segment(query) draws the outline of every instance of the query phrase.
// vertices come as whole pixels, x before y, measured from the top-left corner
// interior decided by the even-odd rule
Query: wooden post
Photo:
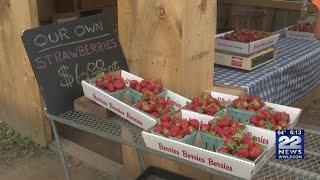
[[[199,94],[203,91],[212,87],[213,81],[214,50],[216,27],[216,0],[118,0],[118,25],[120,42],[131,71],[132,72],[146,79],[161,79],[166,87],[187,97],[191,97]],[[178,164],[174,162],[153,155],[147,154],[145,158],[149,164],[170,170],[177,173],[184,172],[184,175],[195,178],[208,179],[210,175],[199,170]],[[123,145],[123,154],[125,174],[129,174],[132,179],[140,173],[137,169],[136,155],[135,151]]]
[[[216,25],[216,0],[177,0],[173,1],[163,0],[118,0],[118,25],[120,41],[130,69],[134,73],[149,79],[162,79],[166,87],[183,95],[190,97],[198,94],[205,89],[212,87],[213,80],[214,40]]]
[[[21,1],[13,0],[1,0],[0,3],[0,108],[0,118],[11,127],[16,130],[29,137],[36,142],[42,145],[47,145],[48,141],[51,140],[51,127],[49,122],[45,118],[43,110],[43,104],[35,78],[20,37],[23,31],[30,28],[38,26],[38,18],[36,0],[25,0]]]

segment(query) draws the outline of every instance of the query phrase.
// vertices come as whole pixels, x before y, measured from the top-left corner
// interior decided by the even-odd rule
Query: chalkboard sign
[[[73,100],[83,95],[80,81],[94,76],[98,73],[104,71],[114,71],[119,69],[128,70],[127,66],[119,41],[115,32],[115,28],[111,20],[103,14],[98,15],[90,16],[66,22],[53,24],[33,29],[27,30],[23,33],[22,38],[24,45],[40,88],[46,104],[48,113],[57,115],[73,108]]]

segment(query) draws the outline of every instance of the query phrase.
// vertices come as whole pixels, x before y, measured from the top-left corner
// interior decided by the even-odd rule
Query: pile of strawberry
[[[107,91],[108,92],[114,92],[125,88],[125,82],[121,75],[117,75],[110,73],[99,73],[96,77],[96,83],[95,81],[96,86]]]
[[[172,101],[168,101],[163,97],[159,97],[154,94],[150,92],[146,92],[148,93],[143,94],[142,98],[135,104],[135,107],[147,113],[156,118],[160,118],[163,115],[174,112],[175,109],[173,105]]]
[[[233,101],[232,106],[238,109],[250,111],[257,111],[262,108],[265,104],[259,96],[240,96],[239,98]]]
[[[201,130],[209,134],[222,137],[222,138],[226,138],[234,136],[237,132],[241,132],[245,127],[246,126],[242,125],[237,121],[233,120],[231,116],[229,115],[225,115],[225,116],[209,121],[208,124],[201,124]]]
[[[224,140],[223,146],[218,149],[218,152],[228,153],[229,154],[234,155],[238,157],[248,159],[253,161],[259,157],[262,153],[263,151],[261,145],[255,142],[255,141],[249,134],[245,133],[245,134],[238,132],[234,135],[234,136],[226,138]]]
[[[165,115],[161,117],[160,121],[156,127],[155,127],[154,131],[167,137],[174,137],[180,139],[181,139],[199,129],[199,121],[195,119],[191,119],[187,120],[188,119],[182,119],[181,117],[175,116],[171,116]]]
[[[157,95],[158,94],[163,91],[163,84],[161,80],[150,81],[144,80],[140,81],[140,83],[136,80],[131,80],[130,83],[129,82],[131,88],[137,91],[142,93],[151,92]]]
[[[304,23],[298,24],[294,26],[291,28],[289,29],[293,31],[307,32],[312,33],[314,32],[313,27],[314,29],[314,25],[313,23],[305,22]]]
[[[281,130],[287,127],[290,120],[289,114],[288,114],[284,112],[278,112],[271,108],[266,108],[268,109],[263,109],[259,110],[255,116],[251,118],[250,123],[255,126],[273,130]]]
[[[271,36],[271,33],[267,32],[265,32],[249,29],[240,28],[236,28],[233,32],[227,34],[221,37],[223,39],[234,41],[243,42],[247,43],[255,41]]]
[[[197,112],[203,114],[211,115],[212,116],[216,114],[217,112],[225,107],[226,103],[222,100],[221,101],[215,98],[214,98],[209,94],[208,94],[205,93],[200,96],[194,97],[191,102],[186,105],[186,109]]]

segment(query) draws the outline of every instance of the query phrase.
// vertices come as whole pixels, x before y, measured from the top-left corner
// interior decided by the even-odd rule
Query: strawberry
[[[248,158],[249,156],[249,151],[248,153],[247,149],[243,148],[240,149],[235,152],[235,155],[241,158]]]
[[[170,129],[171,125],[170,122],[161,122],[161,126],[166,129]]]
[[[187,103],[186,107],[184,108],[186,109],[197,112],[203,114],[212,115],[212,116],[225,107],[225,101],[221,100],[220,102],[219,100],[214,98],[209,94],[203,93],[203,94],[199,96],[193,97],[191,102]]]
[[[135,106],[137,108],[141,110],[143,107],[143,106],[142,102],[138,101]]]
[[[192,134],[191,133],[190,129],[181,129],[181,132],[180,130],[182,137]]]
[[[169,132],[171,132],[171,133],[173,137],[177,137],[179,135],[180,129],[178,126],[171,126],[171,129],[170,127]]]
[[[136,85],[134,89],[139,92],[141,92],[141,87],[138,83],[138,85]]]
[[[158,100],[160,104],[165,105],[167,103],[165,98],[163,97],[159,97]]]
[[[122,80],[117,79],[117,80],[114,81],[114,87],[117,89],[122,89],[125,85],[124,81]]]
[[[261,154],[261,150],[260,146],[255,146],[251,148],[249,152],[249,155],[250,159],[254,160],[260,156]]]
[[[283,128],[286,128],[288,124],[288,122],[281,120],[279,122],[278,120],[278,125]]]
[[[96,86],[100,88],[104,88],[104,81],[102,80],[100,80],[96,82]]]
[[[165,115],[161,117],[160,122],[156,127],[155,130],[156,132],[160,131],[160,128],[157,126],[161,126],[161,134],[167,137],[174,137],[179,139],[183,138],[188,135],[195,131],[195,128],[188,124],[190,122],[177,116],[171,116]],[[194,119],[194,123],[196,121],[199,121]]]
[[[278,112],[271,108],[265,108],[267,109],[262,109],[257,112],[255,116],[251,118],[250,123],[258,127],[260,127],[275,130],[282,129],[286,128],[290,119],[288,114],[284,112]]]
[[[110,81],[112,80],[112,76],[111,75],[106,73],[103,77],[104,80],[109,82]]]
[[[156,125],[155,132],[156,132],[160,134],[161,133],[163,128],[161,127],[163,126],[159,125],[157,127]]]
[[[155,85],[151,83],[147,85],[146,88],[151,91],[153,91],[155,87]]]
[[[159,95],[160,91],[158,88],[154,88],[153,91],[153,93],[157,95],[158,93]]]
[[[252,139],[249,139],[251,140],[247,142],[247,148],[249,152],[254,146],[255,148],[255,145]]]
[[[206,124],[202,124],[201,127],[201,129],[207,132],[209,131],[210,127],[210,125]]]
[[[189,122],[187,121],[181,121],[180,124],[181,128],[184,129],[189,129]]]
[[[260,97],[254,96],[240,96],[239,98],[233,101],[232,105],[236,108],[249,111],[256,111],[263,107],[264,106],[264,102],[262,101]]]
[[[148,91],[148,89],[144,87],[141,89],[142,94],[143,93],[149,92]]]
[[[150,115],[156,118],[159,118],[160,116],[158,112],[157,111],[153,111]]]
[[[247,144],[251,139],[251,138],[248,134],[244,134],[241,139],[240,142],[243,143]]]
[[[161,122],[170,122],[171,121],[171,117],[167,115],[163,115],[161,118]]]
[[[220,37],[220,38],[233,41],[243,42],[247,43],[259,40],[267,37],[271,35],[271,33],[267,32],[258,31],[256,30],[252,30],[240,28],[235,28],[233,32],[225,34],[224,36]]]
[[[218,149],[218,152],[225,153],[229,153],[229,149],[226,147],[222,147]]]
[[[130,86],[132,89],[136,89],[134,88],[139,84],[137,80],[131,80],[130,82]]]
[[[110,92],[114,92],[115,90],[115,88],[113,84],[111,83],[109,83],[107,87],[107,90]]]
[[[195,119],[190,119],[189,121],[189,125],[195,128],[196,129],[200,128],[199,127],[199,121]]]

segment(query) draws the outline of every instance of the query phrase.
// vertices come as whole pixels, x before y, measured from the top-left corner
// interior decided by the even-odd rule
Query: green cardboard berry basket
[[[126,91],[127,93],[128,88],[126,86],[125,88],[117,91],[108,93],[108,94],[117,99],[121,101],[123,101]]]
[[[232,107],[226,107],[228,108],[224,108],[227,110],[227,114],[231,115],[234,120],[238,120],[241,124],[247,125],[250,124],[250,121],[252,117],[256,114],[256,112],[244,110],[239,109]],[[263,109],[267,108],[268,107],[264,106],[258,110]]]
[[[217,151],[218,153],[234,157],[235,158],[241,159],[246,161],[253,162],[256,164],[261,160],[264,155],[265,157],[265,153],[266,154],[268,149],[267,148],[266,146],[262,145],[261,146],[262,152],[258,158],[257,158],[253,161],[249,159],[243,158],[238,157],[234,155],[228,153],[218,152],[221,147],[223,146],[221,145],[222,146],[218,148]]]
[[[209,134],[203,131],[200,131],[201,139],[202,144],[203,148],[213,151],[216,151],[223,143],[223,138],[219,136]],[[214,117],[221,117],[228,114],[231,115],[234,120],[238,120],[237,117],[240,117],[236,115],[238,114],[234,114],[234,112],[227,109],[223,109],[219,111],[218,111]]]
[[[184,137],[185,138],[180,139],[173,137],[167,137],[170,139],[184,143],[191,145],[194,145],[195,143],[196,136],[197,134],[197,130],[195,130],[195,131],[191,133],[191,134]],[[153,130],[152,128],[151,133],[154,134],[162,136],[164,135],[158,133],[154,131],[154,128]]]
[[[143,93],[137,91],[131,88],[129,88],[129,92],[131,96],[131,102],[132,104],[136,104],[136,102],[140,100],[143,94]],[[165,97],[167,93],[167,89],[166,91],[165,89],[156,96],[160,97]]]
[[[221,138],[221,137],[209,134],[201,130],[200,132],[202,147],[208,150],[215,151],[221,146],[222,146],[223,142],[223,138]]]
[[[238,120],[241,124],[248,125],[250,123],[250,119],[255,115],[255,112],[243,110],[232,107],[227,107],[226,110],[227,110],[227,114],[231,115],[234,120]]]

